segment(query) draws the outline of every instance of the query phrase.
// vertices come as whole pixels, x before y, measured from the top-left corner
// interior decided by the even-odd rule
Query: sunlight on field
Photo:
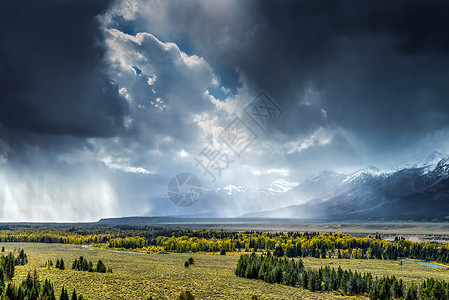
[[[233,274],[239,255],[230,254],[223,256],[216,254],[147,254],[111,251],[100,249],[92,249],[74,245],[23,243],[3,243],[8,251],[23,247],[29,258],[29,264],[17,267],[15,280],[20,281],[25,278],[27,272],[36,267],[41,279],[48,278],[54,282],[58,294],[63,284],[70,290],[74,288],[89,299],[146,299],[151,296],[155,299],[176,299],[182,290],[191,290],[197,299],[250,299],[252,295],[259,295],[261,299],[338,299],[343,297],[330,293],[314,293],[301,289],[237,277]],[[409,282],[413,280],[419,282],[428,277],[439,279],[449,280],[449,271],[404,262],[402,266],[397,261],[369,260],[345,260],[304,258],[305,268],[313,268],[326,265],[351,269],[360,272],[370,272],[375,276],[389,275],[393,274]],[[96,261],[100,259],[109,267],[113,268],[113,273],[104,274],[75,271],[70,269],[72,262],[81,255],[89,260]],[[66,270],[50,269],[44,269],[45,262],[50,259],[54,261],[59,258],[63,258],[67,265]],[[195,264],[186,269],[183,264],[191,255],[195,260]]]

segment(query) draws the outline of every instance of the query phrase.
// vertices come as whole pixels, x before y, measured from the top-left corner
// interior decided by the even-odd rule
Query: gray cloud
[[[6,127],[12,130],[18,130],[39,135],[68,135],[85,137],[96,136],[111,136],[116,134],[122,125],[122,121],[126,108],[118,93],[117,87],[105,73],[103,57],[105,50],[102,44],[102,33],[95,17],[108,9],[108,1],[69,1],[59,2],[50,0],[32,4],[24,1],[2,2],[1,10],[5,13],[0,22],[2,37],[0,49],[0,66],[2,99],[0,113],[0,122]]]
[[[448,92],[444,79],[447,78],[449,41],[445,30],[448,22],[444,13],[447,9],[447,2],[399,1],[393,6],[387,1],[372,3],[361,3],[354,1],[285,2],[281,4],[268,1],[254,1],[239,3],[228,1],[220,10],[200,0],[183,5],[142,3],[134,21],[140,25],[132,28],[150,31],[161,39],[179,42],[206,59],[217,74],[221,75],[224,82],[235,90],[239,79],[237,69],[243,74],[247,85],[255,91],[265,89],[288,110],[285,123],[279,123],[278,132],[295,136],[308,133],[318,126],[337,126],[348,130],[373,150],[393,153],[405,144],[418,142],[431,130],[447,127],[449,108],[446,99]],[[306,90],[316,91],[320,96],[311,103],[315,108],[316,113],[297,104],[304,102]],[[320,120],[320,108],[326,109],[328,120]],[[117,23],[118,27],[129,22]]]
[[[79,178],[98,178],[103,197],[94,193],[95,185],[87,187],[84,199],[102,198],[97,204],[114,204],[110,215],[118,211],[139,212],[139,206],[151,213],[151,208],[166,205],[145,202],[149,195],[163,193],[168,180],[177,172],[189,171],[202,176],[193,159],[204,146],[216,139],[228,122],[238,115],[244,118],[243,109],[260,90],[264,90],[285,109],[282,117],[272,121],[263,133],[251,120],[245,119],[259,137],[221,178],[217,184],[265,184],[282,176],[296,182],[319,170],[354,168],[368,163],[394,165],[401,158],[415,158],[435,149],[448,153],[449,109],[447,80],[449,71],[446,3],[441,1],[411,1],[363,3],[356,1],[295,1],[287,2],[257,1],[196,1],[182,2],[154,1],[72,1],[58,2],[49,0],[40,3],[8,2],[0,4],[0,10],[8,12],[0,21],[2,37],[0,44],[0,167],[0,174],[4,184],[0,193],[0,203],[6,205],[12,201],[5,191],[13,191],[21,200],[36,193],[39,185],[45,186],[45,196],[34,200],[44,206],[56,205],[65,185],[81,186],[87,183]],[[40,172],[52,180],[63,176],[62,183],[53,187],[34,178]],[[29,187],[13,180],[21,175],[29,182]],[[53,212],[40,215],[52,219]]]

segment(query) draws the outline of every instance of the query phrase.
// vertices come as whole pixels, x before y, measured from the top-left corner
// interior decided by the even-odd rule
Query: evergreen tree
[[[393,297],[398,299],[402,297],[403,297],[403,292],[402,279],[399,281],[395,280],[392,285],[391,288],[391,293]]]
[[[12,279],[14,277],[15,269],[15,260],[13,255],[11,251],[8,256],[6,258],[4,270],[8,279]]]
[[[307,272],[303,272],[302,274],[301,283],[301,287],[305,289],[309,288],[308,287],[308,274]]]
[[[72,269],[77,270],[79,270],[79,263],[77,259],[75,259],[75,260],[72,264]]]
[[[418,299],[418,288],[417,286],[413,281],[408,287],[405,298],[407,300],[414,300]]]
[[[34,286],[39,288],[40,286],[39,277],[37,271],[37,270],[38,269],[34,268],[32,279],[33,280],[33,284]]]
[[[284,251],[281,245],[280,245],[278,246],[277,246],[273,254],[273,255],[277,257],[281,257],[284,256]]]
[[[187,268],[189,267],[189,263],[187,260],[184,265],[186,269]]]
[[[193,257],[190,257],[188,260],[189,264],[192,265],[194,264],[194,260]]]
[[[102,273],[106,273],[106,267],[100,259],[97,263],[96,268],[96,272]]]
[[[5,288],[4,275],[4,270],[2,266],[0,264],[0,295],[2,294]]]
[[[59,259],[57,259],[55,267],[58,269],[60,268],[60,263]]]
[[[63,259],[61,258],[59,262],[59,269],[64,270],[65,268],[65,264]]]
[[[64,286],[62,288],[61,294],[59,299],[62,300],[70,300],[69,297],[68,293]]]
[[[71,300],[78,300],[77,297],[76,291],[74,288],[73,291],[72,295]]]
[[[17,258],[15,261],[15,264],[18,265],[24,265],[28,263],[27,255],[25,253],[23,249],[21,249]]]
[[[53,284],[48,280],[46,278],[40,292],[39,297],[43,299],[54,300],[56,300]]]
[[[316,272],[311,271],[310,274],[309,281],[308,279],[308,284],[307,288],[311,291],[313,292],[319,290],[320,290],[320,283],[317,275]]]
[[[431,299],[447,299],[445,293],[445,289],[442,283],[441,282],[436,280],[431,291],[430,298]]]
[[[16,299],[17,297],[15,286],[14,286],[10,283],[12,282],[8,283],[5,293],[5,295],[7,298],[8,299]]]

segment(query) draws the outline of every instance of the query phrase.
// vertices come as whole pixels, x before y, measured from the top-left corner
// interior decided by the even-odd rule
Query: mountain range
[[[311,197],[304,203],[287,206],[267,211],[255,212],[243,215],[247,217],[322,219],[327,220],[371,220],[447,220],[449,216],[449,156],[438,152],[433,152],[420,162],[408,164],[403,167],[391,172],[383,172],[375,167],[371,166],[348,175],[325,171],[313,176],[286,193],[291,197],[296,195],[301,196],[307,191]]]
[[[438,152],[433,152],[422,160],[406,164],[392,171],[384,172],[373,166],[369,166],[350,174],[344,174],[333,171],[325,170],[308,178],[300,183],[279,179],[266,187],[250,187],[230,185],[212,190],[203,190],[203,197],[192,207],[180,208],[170,205],[170,201],[165,195],[151,200],[152,206],[152,215],[165,215],[181,217],[216,217],[227,218],[232,217],[255,218],[290,218],[324,220],[409,220],[418,221],[445,220],[449,219],[449,156]]]

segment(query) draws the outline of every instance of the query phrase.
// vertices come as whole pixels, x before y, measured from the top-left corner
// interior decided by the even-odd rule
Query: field
[[[254,295],[259,295],[261,299],[341,299],[345,297],[330,293],[313,293],[306,290],[242,278],[235,276],[234,271],[239,255],[230,254],[223,256],[216,254],[145,254],[129,252],[119,252],[102,249],[93,249],[74,245],[54,244],[22,243],[2,243],[8,252],[23,246],[28,256],[29,261],[28,265],[16,267],[15,281],[20,281],[31,271],[36,267],[41,279],[47,278],[53,281],[58,294],[63,284],[70,290],[74,288],[88,299],[146,299],[151,296],[155,299],[176,299],[182,290],[190,290],[199,299],[250,299]],[[374,260],[347,260],[303,258],[306,268],[313,268],[327,265],[355,270],[359,272],[371,272],[374,276],[391,275],[402,278],[407,282],[414,281],[418,283],[429,277],[440,279],[449,280],[449,271],[406,262],[401,265],[396,261]],[[100,259],[109,267],[113,267],[113,273],[104,274],[75,271],[70,269],[71,263],[81,255],[95,263]],[[59,258],[63,258],[67,266],[66,270],[48,269],[44,267],[46,261],[50,259],[54,262]],[[185,269],[184,262],[190,257],[195,258],[195,264]]]

